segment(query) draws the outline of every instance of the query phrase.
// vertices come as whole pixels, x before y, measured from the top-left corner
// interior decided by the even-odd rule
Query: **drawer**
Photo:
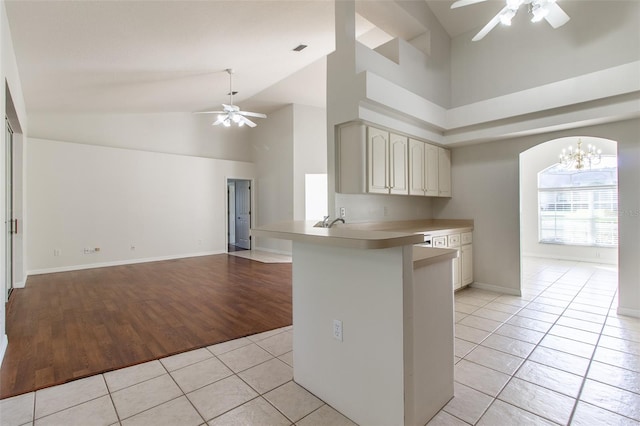
[[[441,236],[437,237],[434,237],[432,240],[432,245],[433,247],[442,248],[446,248],[447,246],[447,237],[445,236]]]
[[[453,234],[447,236],[447,247],[452,248],[456,248],[460,246],[460,234]]]
[[[461,233],[461,242],[463,245],[472,243],[472,232]]]

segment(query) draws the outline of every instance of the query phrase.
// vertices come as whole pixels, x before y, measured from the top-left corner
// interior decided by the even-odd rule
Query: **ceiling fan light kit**
[[[563,25],[569,21],[570,17],[556,4],[556,0],[505,0],[506,4],[500,12],[496,15],[473,37],[472,41],[478,41],[485,37],[499,22],[506,26],[510,26],[512,21],[521,5],[528,5],[528,10],[531,17],[531,22],[538,22],[544,19],[555,29]],[[452,9],[486,1],[487,0],[458,0],[451,5]]]
[[[222,104],[224,110],[220,111],[209,111],[195,112],[199,114],[218,114],[216,119],[211,125],[222,125],[225,127],[231,127],[232,122],[236,124],[240,127],[246,125],[250,127],[256,127],[256,123],[246,117],[267,118],[265,114],[246,111],[241,111],[239,107],[233,104],[233,96],[239,92],[233,91],[232,84],[232,78],[233,70],[229,68],[225,70],[229,75],[229,93],[230,100],[229,104]]]

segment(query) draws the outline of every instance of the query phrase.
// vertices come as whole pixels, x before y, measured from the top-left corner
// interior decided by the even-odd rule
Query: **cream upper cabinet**
[[[436,145],[425,144],[425,196],[439,196],[439,149]],[[450,180],[450,175],[448,179]]]
[[[438,195],[442,197],[451,197],[451,153],[449,150],[439,147],[438,150]]]
[[[353,122],[338,126],[336,150],[336,191],[340,193],[370,193],[433,196],[440,196],[438,182],[440,178],[439,165],[439,147],[401,135],[357,122]],[[447,180],[450,195],[450,176]]]
[[[390,133],[389,136],[389,189],[391,194],[405,195],[409,195],[408,174],[408,138],[403,136]]]
[[[409,195],[425,195],[425,187],[424,183],[425,179],[425,152],[426,144],[421,141],[410,139],[409,142]]]
[[[408,140],[406,137],[387,132],[373,127],[367,127],[367,154],[368,188],[369,193],[397,194],[408,195],[408,177],[407,173],[408,151]]]
[[[367,130],[367,155],[368,185],[367,192],[372,193],[389,193],[389,133],[370,127]]]
[[[438,147],[415,139],[409,139],[409,195],[439,196],[438,187],[438,181],[439,177],[438,166]]]

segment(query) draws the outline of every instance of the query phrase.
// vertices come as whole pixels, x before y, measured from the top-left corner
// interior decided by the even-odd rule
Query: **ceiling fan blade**
[[[226,117],[224,116],[219,116],[216,121],[215,121],[211,124],[214,126],[222,124],[225,121]]]
[[[196,111],[198,112],[193,112],[193,114],[224,114],[227,112],[225,111]]]
[[[509,8],[506,5],[502,10],[487,23],[472,39],[472,41],[478,41],[485,37],[500,21],[500,16]]]
[[[231,104],[232,105],[222,104],[225,111],[233,112],[237,112],[239,111],[239,107],[235,105]]]
[[[249,126],[250,127],[256,127],[256,123],[255,123],[244,116],[242,115],[240,115],[240,122],[245,124]]]
[[[267,117],[266,114],[253,112],[243,111],[238,111],[239,114],[246,116],[248,116],[260,118],[265,118]]]
[[[546,21],[555,29],[567,23],[571,19],[562,8],[554,2],[549,2],[546,7],[548,8],[548,13],[545,17]]]
[[[452,4],[450,8],[453,9],[465,6],[482,2],[483,2],[487,0],[458,0]]]

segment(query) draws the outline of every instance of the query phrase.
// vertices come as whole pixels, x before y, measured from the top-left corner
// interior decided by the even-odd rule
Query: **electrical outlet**
[[[59,249],[54,249],[53,251],[53,255],[56,256],[56,257],[61,255],[61,250]]]
[[[130,250],[133,251],[137,250],[136,249],[136,246],[133,244],[130,245]]]
[[[383,215],[384,217],[388,216],[388,208],[389,207],[385,206],[383,208]]]
[[[341,207],[340,210],[340,217],[343,218],[346,216],[346,209],[345,207]]]
[[[343,341],[343,326],[342,321],[338,320],[333,320],[333,337],[337,340],[341,342]]]

